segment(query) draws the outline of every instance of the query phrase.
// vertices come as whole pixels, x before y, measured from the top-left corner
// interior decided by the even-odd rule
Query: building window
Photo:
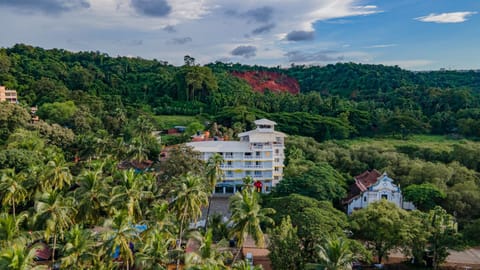
[[[383,194],[382,193],[381,198],[384,199],[388,200],[388,195],[387,194]]]
[[[216,186],[215,189],[215,193],[223,194],[222,193],[224,192],[223,187],[220,187]]]
[[[365,196],[363,198],[365,203],[367,201],[367,197]]]
[[[277,168],[276,166],[274,169],[275,172],[278,172],[279,170],[278,166]]]

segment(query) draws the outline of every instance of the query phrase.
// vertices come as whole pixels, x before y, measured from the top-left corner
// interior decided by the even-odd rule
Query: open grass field
[[[154,116],[154,118],[160,127],[165,128],[165,129],[172,128],[175,126],[187,126],[191,123],[200,120],[195,116],[175,115],[156,115],[158,116]]]

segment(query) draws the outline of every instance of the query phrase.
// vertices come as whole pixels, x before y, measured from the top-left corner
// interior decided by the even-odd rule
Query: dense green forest
[[[323,66],[260,67],[218,62],[203,66],[196,64],[194,57],[184,56],[185,64],[179,67],[157,60],[111,56],[98,52],[71,52],[59,49],[49,50],[20,44],[0,50],[0,84],[17,90],[20,104],[0,103],[0,196],[3,212],[0,216],[0,265],[2,269],[29,269],[37,243],[44,243],[54,250],[51,259],[69,269],[108,269],[135,266],[141,269],[165,269],[167,264],[183,261],[190,269],[223,269],[237,257],[212,247],[212,243],[235,237],[239,248],[248,233],[261,246],[264,231],[270,234],[271,260],[276,269],[304,269],[313,263],[327,265],[329,250],[339,248],[346,254],[348,266],[355,260],[370,261],[374,254],[380,262],[392,248],[399,248],[421,264],[425,248],[431,250],[435,267],[446,258],[446,247],[463,247],[480,243],[480,142],[480,73],[472,71],[413,72],[394,67],[345,63]],[[253,120],[264,117],[277,121],[278,129],[288,134],[284,180],[268,195],[260,196],[248,187],[233,197],[230,204],[232,216],[228,224],[215,216],[210,219],[209,230],[188,230],[188,224],[198,219],[217,181],[221,181],[218,171],[221,160],[212,159],[206,164],[197,160],[192,150],[177,146],[167,160],[159,161],[162,146],[185,142],[196,130],[209,129],[213,135],[235,138],[236,134],[253,127]],[[405,196],[416,204],[420,211],[406,212],[381,201],[347,218],[341,203],[354,176],[368,169],[385,171],[401,185]],[[248,83],[232,75],[233,71],[255,71],[259,70],[281,73],[298,80],[301,94],[255,92]],[[170,128],[176,125],[187,125],[186,134],[179,136],[155,136],[153,132]],[[186,256],[182,240],[195,239],[200,247],[199,252]],[[31,122],[30,106],[38,106],[39,122]],[[116,248],[120,253],[122,263],[111,260]],[[140,233],[133,224],[146,224],[148,229]],[[153,160],[150,170],[137,169]],[[382,233],[380,240],[369,228]]]

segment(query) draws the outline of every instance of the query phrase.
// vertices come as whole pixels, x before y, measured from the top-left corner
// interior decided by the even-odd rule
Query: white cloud
[[[477,13],[478,12],[474,12],[466,11],[464,12],[460,12],[440,13],[441,14],[432,13],[426,16],[418,17],[414,19],[420,21],[424,22],[443,23],[458,23],[465,22],[468,18],[469,17]]]
[[[48,48],[58,47],[76,51],[81,50],[98,50],[113,55],[136,55],[147,58],[155,58],[175,64],[183,64],[183,55],[188,54],[205,64],[225,56],[239,62],[261,64],[265,63],[288,64],[288,59],[283,55],[292,50],[289,46],[295,46],[295,51],[303,48],[303,41],[293,45],[281,40],[291,31],[313,31],[313,24],[318,21],[334,19],[342,20],[347,17],[373,14],[380,11],[377,6],[366,5],[364,0],[277,0],[248,0],[236,1],[214,0],[168,0],[171,11],[163,16],[144,16],[132,7],[131,0],[89,0],[91,8],[78,11],[74,10],[54,18],[38,14],[27,16],[13,12],[7,9],[0,9],[0,25],[9,25],[0,29],[0,46],[8,47],[20,42]],[[238,59],[229,52],[243,43],[257,47],[256,56],[248,59]],[[265,7],[272,10],[268,23],[241,16],[229,16],[227,11],[234,11],[238,14],[249,14]],[[268,24],[272,25],[268,30],[252,37],[252,31]],[[188,37],[191,41],[179,46],[167,41]],[[162,30],[167,26],[175,30],[170,32]]]
[[[394,47],[398,45],[396,44],[377,44],[373,45],[364,47],[368,49],[383,48]]]

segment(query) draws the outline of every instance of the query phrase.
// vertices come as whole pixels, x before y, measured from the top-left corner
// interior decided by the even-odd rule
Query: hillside
[[[206,244],[233,235],[247,213],[274,218],[268,239],[277,244],[277,251],[288,251],[287,257],[272,257],[272,265],[283,265],[287,259],[293,259],[291,266],[301,265],[305,258],[317,258],[319,245],[324,245],[325,234],[337,239],[348,239],[351,244],[361,246],[364,241],[377,241],[362,236],[362,232],[374,228],[370,236],[379,236],[377,228],[392,227],[380,237],[392,236],[395,245],[413,255],[413,248],[422,256],[439,234],[449,238],[439,248],[455,245],[479,245],[480,238],[480,143],[475,141],[480,137],[480,100],[476,72],[415,73],[395,67],[346,63],[319,67],[293,66],[287,69],[220,63],[199,66],[191,57],[179,68],[162,61],[125,57],[113,57],[97,52],[72,52],[56,49],[50,50],[24,45],[16,45],[12,48],[0,49],[0,84],[18,91],[20,104],[0,102],[0,198],[4,198],[0,220],[8,237],[0,240],[1,266],[7,259],[34,253],[36,247],[23,244],[21,235],[38,238],[52,253],[51,265],[56,258],[67,269],[74,264],[81,268],[123,268],[130,258],[135,267],[149,265],[165,269],[171,262],[188,238],[183,232],[190,221],[198,220],[202,209],[207,206],[214,184],[206,185],[204,180],[223,179],[217,175],[222,160],[215,157],[206,165],[192,149],[183,146],[197,131],[208,130],[213,137],[238,138],[238,134],[252,128],[256,119],[267,118],[276,122],[275,129],[286,133],[283,177],[270,194],[260,197],[250,188],[243,188],[232,204],[232,220],[223,223],[221,217],[211,224],[212,232],[198,238]],[[402,188],[402,194],[424,212],[405,212],[384,200],[347,218],[342,203],[355,176],[373,168],[386,173]],[[118,248],[124,264],[112,259],[112,251]],[[34,122],[30,108],[33,104],[39,107],[36,113],[40,120]],[[367,218],[370,212],[382,215],[378,220]],[[82,239],[82,250],[73,248],[78,239]],[[431,219],[448,221],[438,226]],[[254,227],[264,229],[259,219]],[[186,129],[171,130],[180,124]],[[259,203],[276,211],[262,209]],[[167,154],[160,151],[171,145]],[[78,253],[88,255],[77,260]],[[86,250],[95,250],[91,257]],[[184,217],[187,209],[191,218]]]
[[[468,72],[445,71],[417,73],[391,66],[342,63],[320,67],[316,66],[266,67],[217,62],[202,66],[196,64],[194,58],[189,57],[183,66],[173,66],[163,61],[126,57],[113,57],[100,52],[81,52],[75,53],[59,49],[47,50],[18,43],[11,48],[0,49],[0,84],[17,90],[21,104],[39,107],[40,116],[49,121],[56,122],[76,130],[91,130],[103,128],[110,132],[120,132],[121,122],[126,117],[138,115],[138,111],[156,115],[182,115],[191,116],[202,114],[229,127],[236,123],[238,127],[250,127],[255,117],[267,117],[277,121],[287,133],[314,137],[319,140],[348,138],[366,136],[393,135],[405,138],[412,134],[456,134],[469,137],[480,137],[480,73],[472,71]],[[49,111],[50,104],[64,103],[72,100],[77,112],[60,117]]]
[[[233,76],[246,80],[253,89],[255,91],[263,93],[266,89],[273,92],[287,92],[293,94],[298,94],[300,91],[300,87],[298,83],[295,79],[289,77],[284,74],[266,71],[249,71],[241,72],[236,71],[232,72]]]

